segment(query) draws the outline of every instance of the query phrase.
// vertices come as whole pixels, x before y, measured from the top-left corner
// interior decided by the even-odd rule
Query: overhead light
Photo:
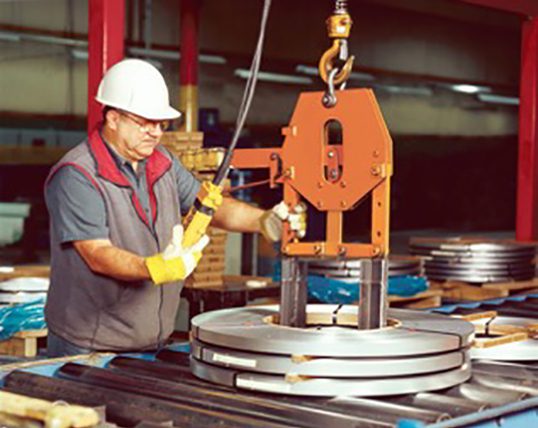
[[[521,103],[518,97],[507,96],[491,94],[486,94],[478,93],[477,98],[481,101],[487,103],[499,104],[504,105],[518,106]]]
[[[359,72],[351,72],[349,76],[349,79],[354,80],[368,81],[372,81],[376,79],[375,76],[372,75],[367,73]]]
[[[488,86],[483,86],[468,84],[454,84],[450,85],[450,87],[454,91],[468,94],[487,93],[491,92],[491,88],[487,87]]]
[[[313,80],[309,77],[299,76],[277,73],[260,71],[258,74],[258,80],[263,81],[278,83],[299,84],[312,84]],[[248,79],[250,76],[250,70],[244,69],[236,69],[233,74],[244,79]]]
[[[309,66],[300,64],[295,67],[295,71],[299,73],[305,74],[311,76],[317,76],[319,75],[319,71],[317,67]]]
[[[149,49],[137,47],[131,47],[127,50],[132,54],[140,56],[151,57],[160,59],[179,60],[181,56],[179,51],[168,50],[158,49]],[[226,64],[226,58],[218,55],[204,54],[199,54],[198,58],[201,63],[216,64]]]
[[[15,33],[11,32],[2,32],[4,31],[0,32],[0,41],[19,42],[21,41],[21,36]]]
[[[432,96],[433,92],[431,88],[423,86],[407,86],[393,85],[379,84],[375,84],[375,88],[392,94],[404,95],[427,96]]]
[[[88,53],[86,50],[76,49],[72,49],[71,52],[72,57],[77,60],[86,61],[88,60]]]
[[[226,58],[223,57],[218,55],[204,54],[200,54],[199,56],[199,60],[201,63],[214,64],[226,64],[227,62]]]
[[[128,52],[135,55],[140,56],[150,57],[162,59],[179,60],[180,56],[178,51],[165,50],[155,49],[151,49],[136,47],[128,47]]]
[[[305,74],[311,76],[319,76],[319,68],[300,64],[295,67],[295,71],[299,73]],[[375,80],[375,76],[367,73],[359,72],[351,72],[348,78],[354,80],[371,81]]]

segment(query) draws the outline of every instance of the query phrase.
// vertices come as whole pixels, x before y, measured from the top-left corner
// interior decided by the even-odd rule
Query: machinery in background
[[[410,242],[410,249],[411,253],[424,259],[425,275],[430,279],[440,281],[452,280],[473,283],[487,283],[526,280],[535,277],[535,245],[506,240],[498,240],[475,238],[458,238],[413,238]]]

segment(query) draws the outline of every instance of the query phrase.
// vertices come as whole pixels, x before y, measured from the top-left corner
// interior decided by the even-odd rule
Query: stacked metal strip
[[[345,282],[351,282],[356,283],[360,277],[360,259],[340,260],[324,260],[320,259],[309,262],[308,274],[313,274],[335,279]],[[418,276],[422,274],[422,260],[418,257],[398,255],[391,255],[389,258],[388,270],[389,277],[404,276]]]
[[[473,329],[472,324],[461,320],[419,312],[394,309],[388,311],[389,327],[366,331],[357,329],[357,307],[352,305],[307,305],[307,328],[293,328],[275,323],[280,312],[277,305],[227,309],[200,314],[192,320],[192,352],[191,367],[196,376],[215,383],[247,390],[289,395],[320,396],[352,395],[357,396],[381,396],[423,391],[456,385],[465,381],[470,376],[469,349]]]
[[[0,282],[0,306],[14,304],[30,302],[46,298],[46,294],[49,286],[49,279],[45,278],[40,278],[27,277],[11,279],[6,281]]]
[[[424,271],[429,280],[453,280],[476,283],[504,282],[530,279],[534,277],[534,271],[535,245],[525,244],[509,240],[498,240],[475,238],[411,238],[410,243],[410,253],[424,258]]]

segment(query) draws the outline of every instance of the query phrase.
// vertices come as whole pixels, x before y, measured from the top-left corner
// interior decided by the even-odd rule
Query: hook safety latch
[[[345,82],[351,73],[354,59],[354,56],[348,57],[347,40],[349,36],[352,24],[351,17],[346,13],[335,13],[327,19],[327,26],[328,36],[333,39],[332,45],[322,56],[319,63],[319,73],[324,82],[328,84],[328,79],[330,72],[335,68],[334,61],[336,59],[346,62],[334,77],[334,84],[339,85]]]

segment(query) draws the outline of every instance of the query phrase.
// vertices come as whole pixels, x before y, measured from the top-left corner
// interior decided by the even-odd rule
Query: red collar
[[[126,186],[130,187],[130,183],[118,168],[115,162],[100,135],[99,129],[95,129],[91,134],[89,140],[90,149],[97,164],[97,171],[99,175],[111,182],[121,186]],[[171,160],[160,151],[157,148],[148,159],[146,166],[146,176],[149,189],[152,189],[153,185],[171,166]]]

